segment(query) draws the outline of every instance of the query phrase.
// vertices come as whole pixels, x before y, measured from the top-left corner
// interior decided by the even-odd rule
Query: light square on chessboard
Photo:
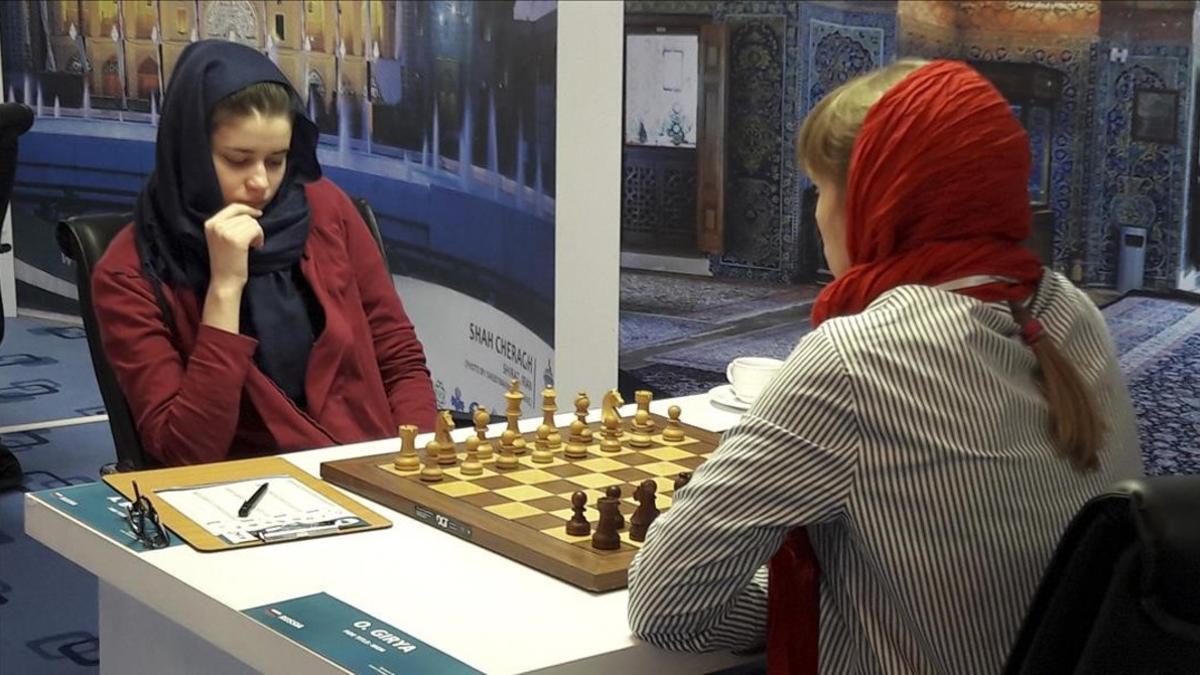
[[[494,490],[495,493],[503,497],[516,501],[523,502],[553,496],[553,494],[531,485],[521,485],[518,486]]]
[[[569,481],[588,488],[603,488],[612,485],[622,485],[624,481],[604,474],[586,473],[581,475],[566,477]]]
[[[554,474],[545,471],[539,468],[534,469],[520,470],[505,473],[506,477],[524,484],[534,485],[558,480],[559,477]],[[544,465],[534,465],[538,467]]]
[[[674,486],[674,479],[672,478],[661,476],[657,476],[653,478],[657,486],[657,495],[661,498],[668,497],[668,492],[673,496]]]
[[[461,481],[446,483],[438,483],[430,485],[431,489],[451,497],[460,497],[487,492],[486,489],[474,483]]]
[[[696,457],[694,453],[683,450],[676,447],[666,446],[666,447],[644,450],[641,454],[663,461],[671,461],[686,458]]]
[[[484,507],[484,510],[508,519],[513,520],[541,514],[542,512],[535,508],[521,502],[510,502],[507,503]]]
[[[656,462],[656,463],[640,465],[638,468],[643,471],[660,476],[673,476],[688,470],[686,467],[670,462]]]
[[[612,471],[625,468],[628,466],[622,462],[606,457],[601,457],[597,458],[577,461],[575,464],[592,472],[598,473]]]
[[[576,536],[570,535],[566,533],[564,525],[560,522],[555,526],[541,530],[541,532],[563,541],[570,543],[590,542],[592,535]]]

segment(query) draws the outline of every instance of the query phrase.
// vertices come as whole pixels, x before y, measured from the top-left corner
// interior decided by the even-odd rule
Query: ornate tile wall
[[[1086,283],[1113,284],[1116,276],[1116,228],[1123,224],[1149,224],[1151,231],[1147,252],[1147,285],[1175,287],[1185,208],[1186,148],[1192,60],[1189,45],[1154,44],[1143,35],[1141,44],[1130,43],[1127,64],[1108,62],[1108,44],[1097,35],[1099,4],[1084,1],[1065,18],[1087,28],[1064,34],[1031,32],[1030,26],[999,24],[984,15],[996,8],[989,3],[972,3],[979,17],[964,29],[916,22],[903,24],[903,49],[898,49],[896,11],[848,11],[848,5],[829,6],[814,2],[691,2],[626,2],[627,11],[709,14],[731,26],[731,53],[728,155],[730,184],[726,211],[727,253],[710,261],[715,275],[780,280],[793,279],[800,270],[805,238],[800,231],[800,195],[808,183],[794,161],[794,134],[804,116],[820,98],[843,81],[905,55],[1041,63],[1065,74],[1064,96],[1054,112],[1053,131],[1048,138],[1034,134],[1033,142],[1050,144],[1051,154],[1048,201],[1056,217],[1053,265]],[[1151,85],[1180,90],[1179,146],[1133,143],[1129,136],[1133,87]],[[1062,22],[1065,17],[1035,14],[1039,22]],[[1033,21],[1023,15],[1012,20]]]
[[[708,14],[729,25],[731,48],[727,147],[729,191],[727,195],[725,254],[711,257],[711,269],[720,276],[786,281],[797,275],[803,254],[799,229],[799,193],[806,184],[794,163],[794,135],[807,110],[827,91],[849,78],[892,60],[895,54],[895,12],[854,12],[810,2],[743,1],[739,2],[690,1],[626,2],[626,12]],[[808,78],[813,71],[821,74],[816,80]],[[848,63],[841,62],[846,55],[854,56]]]
[[[1111,63],[1106,58],[1097,63],[1096,102],[1094,128],[1104,142],[1095,144],[1091,158],[1092,168],[1089,189],[1089,226],[1084,237],[1087,264],[1086,281],[1108,285],[1116,284],[1119,230],[1122,225],[1144,227],[1149,230],[1145,264],[1147,286],[1173,289],[1178,281],[1178,263],[1184,214],[1187,129],[1190,91],[1189,47],[1182,45],[1162,46],[1138,45],[1131,48],[1126,63]],[[1134,93],[1137,88],[1175,89],[1180,91],[1177,132],[1179,141],[1174,145],[1134,141],[1131,136]],[[1100,53],[1108,53],[1108,46],[1101,43]]]

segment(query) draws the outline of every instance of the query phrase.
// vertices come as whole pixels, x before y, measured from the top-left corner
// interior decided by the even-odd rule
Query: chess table
[[[653,414],[657,429],[644,449],[631,446],[627,419],[618,452],[600,450],[601,424],[592,422],[593,438],[583,459],[565,457],[566,441],[547,464],[535,462],[530,450],[519,456],[517,469],[503,470],[496,467],[496,455],[484,462],[481,475],[465,475],[460,468],[465,455],[459,442],[456,465],[444,470],[441,481],[422,481],[419,469],[403,471],[395,468],[394,459],[400,447],[388,453],[325,463],[320,472],[325,480],[409,516],[590,591],[608,591],[626,587],[627,569],[641,543],[630,538],[628,525],[620,531],[620,547],[616,550],[594,549],[590,536],[567,535],[565,525],[572,515],[570,499],[576,490],[587,494],[586,516],[594,533],[599,516],[594,505],[606,489],[616,485],[621,491],[620,511],[628,522],[637,505],[633,495],[636,486],[647,480],[655,481],[657,507],[663,512],[670,507],[677,474],[694,471],[714,450],[720,438],[714,433],[682,422],[683,440],[666,441],[661,433],[669,420]],[[529,448],[534,446],[534,434],[524,434]],[[569,438],[569,427],[559,427],[563,439]]]
[[[97,576],[102,673],[344,673],[342,669],[242,614],[242,610],[323,591],[489,674],[541,673],[603,675],[652,672],[661,675],[709,672],[750,660],[727,653],[685,654],[662,651],[631,637],[626,620],[626,591],[591,592],[361,496],[350,495],[393,522],[392,528],[218,553],[200,553],[185,545],[138,554],[113,543],[96,531],[30,497],[25,498],[25,529],[32,537]],[[396,440],[389,440],[289,454],[282,457],[310,474],[319,475],[321,465],[395,452]],[[704,395],[671,401],[654,401],[651,412],[664,413],[671,403],[678,403],[688,424],[717,434],[735,423],[738,415],[713,407]],[[541,419],[521,421],[521,431],[534,432]],[[489,436],[495,438],[502,425],[494,426]],[[460,443],[466,434],[455,432]]]

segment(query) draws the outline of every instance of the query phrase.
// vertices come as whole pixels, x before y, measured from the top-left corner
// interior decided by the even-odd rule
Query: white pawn
[[[685,440],[685,435],[680,425],[681,408],[676,405],[672,405],[668,410],[669,421],[662,433],[663,440],[669,442],[680,442]]]
[[[534,450],[531,458],[533,462],[545,464],[553,462],[553,454],[549,447],[549,438],[552,429],[549,425],[541,424],[537,431],[537,437]]]
[[[425,464],[420,473],[420,480],[428,482],[434,482],[441,481],[443,477],[443,472],[438,463],[439,455],[439,444],[435,441],[430,441],[425,448]]]
[[[479,448],[480,442],[478,437],[472,436],[467,438],[466,443],[466,457],[460,466],[460,470],[463,475],[480,475],[483,471],[482,465],[479,460]]]
[[[584,423],[578,420],[571,422],[567,445],[563,455],[569,459],[583,459],[588,456],[587,447],[576,439],[582,438],[582,432],[585,427]]]
[[[520,464],[514,453],[514,441],[516,434],[510,430],[506,430],[501,434],[500,453],[495,462],[495,467],[502,470],[516,469]]]

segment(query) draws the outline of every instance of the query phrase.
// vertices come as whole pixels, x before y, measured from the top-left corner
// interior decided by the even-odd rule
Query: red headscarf
[[[868,112],[852,152],[846,191],[846,235],[851,268],[822,290],[811,313],[814,326],[832,317],[859,313],[885,291],[904,284],[933,285],[972,275],[998,275],[1016,279],[1016,284],[992,284],[963,291],[983,301],[1020,300],[1032,294],[1043,272],[1037,257],[1020,244],[1029,235],[1031,218],[1027,184],[1031,163],[1028,137],[1001,94],[977,72],[961,62],[936,61],[916,70],[890,89]]]
[[[973,275],[995,275],[1014,279],[1016,283],[993,283],[959,291],[985,301],[1021,300],[1033,293],[1043,271],[1036,257],[1020,245],[1031,230],[1027,186],[1030,164],[1028,138],[1003,97],[983,77],[961,62],[938,61],[919,68],[889,90],[868,112],[852,153],[848,179],[846,226],[851,269],[823,289],[814,307],[811,321],[817,326],[827,318],[859,313],[881,294],[902,284],[936,284]],[[770,561],[767,651],[771,675],[818,672],[819,568],[806,531],[797,528]]]

